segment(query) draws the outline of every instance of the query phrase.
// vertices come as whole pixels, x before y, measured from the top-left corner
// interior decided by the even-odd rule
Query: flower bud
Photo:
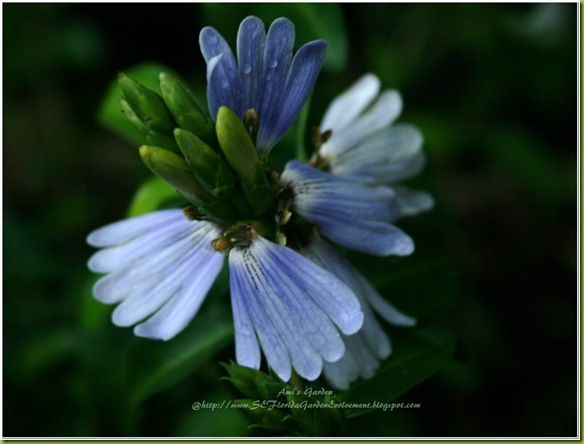
[[[230,197],[235,192],[235,176],[230,167],[215,151],[199,138],[191,132],[178,128],[174,130],[175,139],[191,170],[201,185],[210,193],[214,196],[221,199]]]
[[[209,143],[213,142],[215,138],[213,121],[209,118],[204,117],[203,112],[196,102],[177,79],[165,73],[160,73],[159,82],[163,99],[174,118],[180,127],[189,131],[196,135],[201,139]]]
[[[235,172],[239,180],[245,198],[252,208],[254,214],[260,214],[272,203],[275,196],[275,191],[270,185],[255,147],[244,125],[237,115],[227,107],[223,106],[218,109],[216,128],[218,140],[222,150],[228,162]]]
[[[167,150],[161,148],[149,146],[142,146],[139,150],[141,158],[151,171],[174,187],[178,191],[188,200],[196,206],[202,206],[204,202],[212,200],[212,198],[199,184],[192,174],[188,165],[184,160],[177,155]]]
[[[150,128],[147,124],[141,121],[129,104],[126,99],[121,99],[120,103],[124,114],[142,135],[145,137],[149,144],[170,150],[178,153],[180,151],[174,139],[164,134],[156,132]]]
[[[231,203],[219,200],[208,193],[204,190],[193,175],[186,161],[177,155],[167,150],[161,148],[149,146],[142,146],[140,149],[140,154],[144,162],[152,172],[175,188],[179,192],[190,202],[194,205],[201,208],[210,219],[223,222],[230,222],[238,219],[239,214]]]
[[[170,136],[176,125],[161,96],[121,73],[119,76],[118,81],[127,102],[139,120],[155,132],[165,134]]]

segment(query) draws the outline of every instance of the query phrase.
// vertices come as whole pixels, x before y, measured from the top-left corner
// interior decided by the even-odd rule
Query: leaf
[[[210,358],[229,344],[233,338],[233,325],[226,304],[215,303],[209,307],[203,306],[202,312],[198,314],[189,327],[177,336],[168,342],[147,340],[142,338],[135,338],[126,355],[126,378],[131,404],[136,405],[142,402],[155,393],[168,388],[179,382],[192,373]],[[219,296],[215,294],[207,297]]]
[[[100,124],[105,128],[117,134],[133,145],[141,145],[145,143],[145,139],[121,111],[120,100],[122,97],[122,91],[118,83],[117,78],[110,83],[105,96],[99,108],[97,117]],[[158,81],[159,75],[162,72],[180,78],[172,69],[163,65],[154,63],[144,63],[123,71],[128,77],[139,82],[146,87],[155,91],[161,95]]]
[[[158,209],[171,202],[183,200],[176,190],[166,182],[155,176],[143,182],[135,193],[130,204],[128,211],[128,217],[132,217],[151,212]]]
[[[371,412],[379,407],[372,406],[374,402],[383,403],[390,402],[408,390],[436,373],[451,360],[455,349],[455,341],[447,340],[442,343],[437,343],[432,340],[425,339],[410,332],[401,332],[397,331],[391,333],[391,338],[394,348],[394,353],[382,366],[373,378],[368,380],[361,380],[353,385],[348,391],[338,395],[338,400],[350,403],[369,404],[368,408],[352,409],[347,414],[348,418]]]

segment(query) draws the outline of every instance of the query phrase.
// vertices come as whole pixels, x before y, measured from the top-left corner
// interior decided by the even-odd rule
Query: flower
[[[169,340],[184,329],[197,312],[224,263],[224,256],[211,247],[211,241],[220,236],[220,232],[214,224],[204,221],[188,221],[181,210],[163,210],[113,223],[92,232],[87,239],[88,244],[103,249],[94,254],[89,261],[90,270],[97,273],[109,273],[95,284],[93,292],[98,301],[108,304],[119,304],[112,314],[113,324],[122,327],[130,326],[142,321],[134,329],[135,335],[156,339]]]
[[[400,217],[394,191],[387,187],[373,186],[324,172],[303,163],[294,160],[289,162],[281,176],[281,182],[291,190],[293,195],[291,205],[293,209],[309,222],[317,225],[323,235],[333,241],[354,250],[375,255],[408,255],[413,252],[414,246],[412,239],[391,223]]]
[[[256,146],[261,156],[265,158],[274,145],[279,141],[294,122],[311,92],[323,62],[327,43],[321,39],[303,45],[292,58],[295,35],[294,26],[288,19],[278,18],[271,25],[266,36],[263,22],[257,17],[249,16],[241,22],[237,37],[237,61],[225,39],[212,27],[204,27],[200,34],[200,48],[207,64],[207,95],[210,114],[215,120],[220,106],[226,106],[243,119],[247,110],[254,110],[259,120],[257,128]]]
[[[324,165],[331,173],[392,186],[397,195],[401,216],[414,215],[432,208],[433,200],[429,194],[412,190],[403,186],[394,186],[397,182],[413,177],[424,167],[425,155],[422,149],[423,136],[415,126],[406,124],[393,124],[401,112],[403,100],[396,90],[388,90],[380,93],[380,81],[375,75],[367,74],[362,77],[351,87],[331,103],[325,113],[320,126],[320,130],[322,134],[330,130],[331,134],[319,148],[317,162]]]
[[[358,300],[351,290],[332,274],[290,249],[270,242],[256,234],[253,229],[244,226],[238,239],[248,239],[237,246],[229,245],[230,287],[235,329],[237,362],[241,365],[258,369],[260,365],[260,344],[270,366],[283,381],[289,380],[293,368],[304,378],[314,380],[321,374],[324,362],[340,360],[346,349],[339,332],[353,334],[362,326],[363,317]],[[96,273],[109,273],[97,282],[94,288],[95,299],[107,304],[119,304],[112,314],[113,324],[122,327],[135,325],[134,332],[137,336],[167,340],[181,332],[196,314],[223,265],[225,256],[212,247],[213,241],[225,239],[217,225],[206,221],[188,221],[181,210],[162,210],[107,225],[91,233],[87,240],[90,245],[103,248],[91,257],[88,267]]]
[[[332,274],[289,248],[272,243],[256,235],[250,245],[242,248],[233,248],[229,254],[231,296],[236,335],[236,350],[237,362],[241,365],[257,369],[260,365],[260,344],[270,366],[282,380],[289,381],[293,367],[299,375],[309,380],[314,380],[321,374],[324,362],[338,361],[345,354],[345,347],[338,330],[346,334],[354,334],[363,324],[363,317],[358,300],[350,289]]]
[[[374,311],[390,324],[397,326],[412,326],[416,324],[415,319],[402,313],[380,295],[367,280],[364,276],[355,269],[346,258],[324,240],[314,236],[301,248],[301,254],[318,264],[338,277],[351,288],[359,300],[364,316],[363,327],[354,335],[343,335],[346,351],[340,360],[333,362],[325,362],[323,374],[332,387],[344,390],[360,376],[364,378],[371,378],[380,364],[380,360],[385,359],[390,356],[392,351],[390,341],[377,320]]]

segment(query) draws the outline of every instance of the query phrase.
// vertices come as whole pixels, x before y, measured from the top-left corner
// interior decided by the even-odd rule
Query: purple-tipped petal
[[[208,27],[201,30],[200,41],[201,49],[207,64],[207,94],[211,116],[215,119],[219,107],[225,105],[233,111],[241,118],[248,109],[253,109],[257,112],[259,122],[256,135],[256,146],[263,160],[272,148],[284,135],[294,122],[311,92],[324,58],[325,41],[310,42],[302,47],[293,59],[295,33],[293,24],[288,19],[279,18],[274,21],[266,34],[263,22],[256,17],[250,16],[243,20],[239,28],[237,39],[237,63],[226,41],[212,28]]]
[[[264,53],[266,42],[266,34],[263,22],[257,17],[250,16],[243,20],[240,25],[237,37],[237,55],[240,79],[243,93],[241,109],[244,112],[249,109],[253,109],[258,110],[260,106],[259,99],[262,87],[262,77],[264,69]]]
[[[242,113],[241,106],[241,87],[236,60],[231,49],[223,37],[213,27],[206,27],[201,30],[199,41],[202,53],[207,63],[207,79],[208,83],[207,92],[208,105],[211,116],[215,121],[219,106],[226,106],[241,117]]]
[[[273,111],[267,125],[261,125],[257,138],[257,144],[258,150],[266,155],[273,146],[280,140],[293,124],[311,93],[323,63],[327,45],[325,41],[319,40],[304,45],[296,54],[292,62],[282,97],[278,107],[273,106]]]

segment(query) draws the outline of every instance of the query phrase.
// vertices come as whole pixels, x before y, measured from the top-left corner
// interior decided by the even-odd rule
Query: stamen
[[[183,214],[188,221],[202,220],[203,219],[205,215],[201,211],[201,210],[191,205],[189,205],[183,209]]]
[[[257,132],[259,125],[259,118],[258,114],[256,110],[251,108],[244,112],[243,117],[243,122],[250,135],[253,138]]]

